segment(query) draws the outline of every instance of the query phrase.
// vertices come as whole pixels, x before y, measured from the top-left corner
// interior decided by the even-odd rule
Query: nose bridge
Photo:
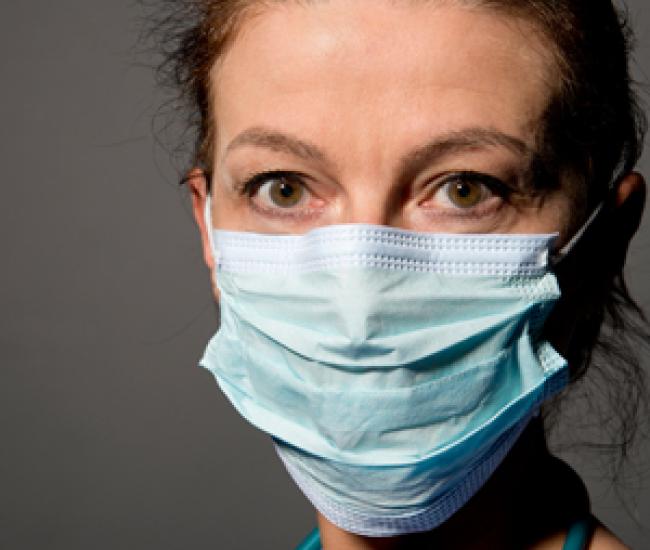
[[[351,139],[340,141],[341,152],[340,157],[345,160],[338,175],[346,196],[345,212],[343,217],[346,223],[360,223],[376,225],[396,225],[400,222],[396,218],[400,211],[402,202],[397,184],[394,180],[396,154],[401,150],[400,141],[392,123],[390,131],[386,124],[380,124],[374,112],[374,116],[364,116],[360,114],[355,120],[355,131]],[[367,112],[363,108],[362,113]]]
[[[360,223],[378,225],[395,225],[399,210],[400,201],[395,197],[396,193],[390,181],[384,181],[380,179],[358,179],[348,186],[347,201],[345,217],[347,223]]]

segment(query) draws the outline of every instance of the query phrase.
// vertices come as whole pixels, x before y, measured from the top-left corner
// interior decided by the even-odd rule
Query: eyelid
[[[511,196],[516,193],[515,187],[506,183],[497,177],[481,172],[469,170],[459,170],[445,173],[429,180],[428,189],[425,199],[419,203],[426,210],[439,216],[449,216],[466,218],[487,215],[487,211],[497,210],[511,202]],[[482,198],[474,205],[465,207],[455,204],[447,194],[448,186],[455,182],[468,182],[480,185],[482,190]]]

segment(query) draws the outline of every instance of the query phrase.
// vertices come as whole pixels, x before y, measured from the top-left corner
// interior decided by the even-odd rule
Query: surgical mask
[[[220,291],[221,327],[208,345],[200,364],[211,371],[227,397],[244,418],[273,437],[278,453],[291,476],[318,511],[343,530],[369,536],[388,536],[429,530],[442,523],[466,503],[490,477],[544,401],[567,384],[567,364],[541,336],[543,323],[561,293],[549,266],[549,252],[555,235],[477,235],[427,234],[369,225],[342,225],[319,228],[302,235],[272,235],[212,230],[208,208],[206,215],[216,267],[216,283]]]

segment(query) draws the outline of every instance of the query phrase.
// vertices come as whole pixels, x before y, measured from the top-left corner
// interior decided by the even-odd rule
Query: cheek
[[[584,219],[584,209],[581,204],[576,198],[564,193],[558,193],[548,198],[548,203],[545,207],[546,217],[546,223],[554,225],[555,229],[559,234],[558,245],[562,246],[571,239],[582,224]]]
[[[566,193],[558,191],[550,193],[530,203],[518,207],[518,215],[516,224],[512,227],[510,232],[526,234],[543,233],[559,233],[558,245],[562,244],[571,237],[573,228],[572,217],[574,202]]]
[[[214,228],[238,231],[250,231],[254,229],[250,226],[249,213],[242,196],[234,190],[227,189],[223,183],[216,182],[212,191],[213,201],[212,215]]]

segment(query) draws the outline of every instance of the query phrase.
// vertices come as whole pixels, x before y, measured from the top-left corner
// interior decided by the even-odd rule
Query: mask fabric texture
[[[539,335],[544,321],[560,292],[548,265],[549,249],[555,235],[460,235],[416,233],[379,226],[342,225],[320,228],[303,235],[268,235],[212,230],[211,236],[220,298],[221,327],[208,345],[200,364],[212,372],[225,395],[249,422],[273,436],[277,451],[293,479],[320,513],[344,530],[369,536],[387,536],[433,529],[462,507],[492,474],[544,400],[567,384],[567,363]]]

